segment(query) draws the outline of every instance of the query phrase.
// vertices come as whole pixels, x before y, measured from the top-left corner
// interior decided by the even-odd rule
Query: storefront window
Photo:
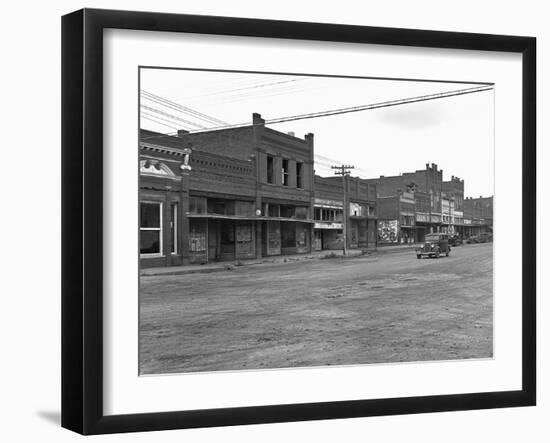
[[[190,197],[189,200],[189,213],[194,214],[206,214],[206,198],[202,197]]]
[[[294,218],[296,215],[296,207],[288,205],[280,205],[280,217],[287,218]]]
[[[268,213],[269,217],[279,217],[280,215],[279,208],[280,210],[279,205],[273,204],[269,204],[268,209]]]
[[[295,211],[295,215],[297,219],[307,219],[308,212],[308,208],[306,207],[296,207]]]
[[[140,202],[140,254],[161,254],[162,248],[162,203],[158,202]]]
[[[319,208],[314,208],[314,219],[317,220],[321,220],[321,209]]]

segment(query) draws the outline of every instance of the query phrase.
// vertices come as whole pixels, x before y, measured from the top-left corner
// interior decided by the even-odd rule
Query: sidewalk
[[[415,245],[409,245],[384,246],[376,248],[360,249],[355,249],[347,250],[347,255],[343,256],[343,250],[332,250],[318,251],[307,254],[300,254],[284,256],[265,257],[261,259],[242,260],[221,262],[215,262],[203,264],[196,264],[177,266],[158,267],[141,269],[139,275],[144,276],[179,275],[198,273],[208,273],[234,269],[238,267],[244,266],[268,264],[278,264],[311,260],[339,258],[344,259],[354,257],[383,255],[389,253],[394,253],[409,250],[413,250]]]

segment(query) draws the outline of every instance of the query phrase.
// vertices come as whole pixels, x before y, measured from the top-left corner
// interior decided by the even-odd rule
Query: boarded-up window
[[[244,216],[253,216],[254,214],[254,205],[252,202],[240,201],[236,201],[235,204],[235,215]]]
[[[297,162],[296,165],[296,187],[299,188],[303,188],[303,176],[302,172],[303,168],[303,164],[301,162]]]
[[[189,248],[190,252],[195,253],[202,253],[206,252],[207,244],[206,225],[206,221],[196,220],[190,220],[189,225]]]

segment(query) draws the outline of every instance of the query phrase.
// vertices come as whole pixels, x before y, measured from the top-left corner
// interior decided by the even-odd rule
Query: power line
[[[250,87],[271,82],[274,82],[281,79],[282,75],[269,75],[259,74],[251,79],[249,74],[244,77],[240,78],[228,83],[227,81],[217,82],[210,82],[208,86],[210,88],[203,93],[199,94],[185,96],[184,99],[193,101],[195,99],[210,96],[223,94],[233,90],[231,89],[223,89],[223,87],[229,87],[235,89],[235,88]],[[222,89],[216,89],[216,87],[221,87]],[[289,79],[289,76],[285,77]]]
[[[245,87],[227,90],[218,91],[201,95],[195,97],[205,97],[230,93],[248,90],[268,87],[283,84],[295,82],[307,79],[301,77],[301,78],[286,80],[281,80],[279,81],[260,84],[247,86]]]
[[[146,98],[156,103],[181,112],[183,113],[205,121],[210,124],[214,123],[218,125],[226,125],[230,124],[221,120],[180,104],[157,95],[143,90],[141,90],[141,94]]]
[[[208,130],[208,128],[204,126],[197,123],[186,120],[169,113],[159,110],[160,109],[150,107],[142,104],[141,107],[142,108],[157,114],[168,117],[172,119],[177,120],[186,124],[189,125],[195,126],[202,129],[203,130]],[[197,132],[199,131],[194,131]]]
[[[381,102],[357,106],[349,107],[297,115],[276,118],[265,120],[265,124],[273,124],[282,123],[299,120],[339,115],[340,114],[356,112],[394,106],[414,103],[463,95],[492,90],[493,86],[477,86],[477,87],[419,96]],[[217,130],[234,128],[246,126],[250,126],[249,122],[223,127],[224,126],[206,129],[209,130]],[[202,132],[200,129],[192,132]]]
[[[153,114],[151,114],[145,111],[141,111],[141,116],[147,116],[167,123],[174,129],[178,130],[180,129],[189,130],[189,128],[183,127],[177,123],[175,123],[175,122]]]
[[[276,118],[265,120],[265,124],[273,124],[282,123],[299,120],[317,118],[331,116],[347,113],[357,112],[382,108],[387,107],[402,105],[457,96],[493,90],[493,86],[477,86],[475,87],[425,95],[393,100],[363,105],[310,113]],[[199,133],[201,132],[236,128],[255,125],[247,122],[245,123],[194,130],[190,133]],[[167,133],[165,136],[169,136]]]
[[[168,127],[172,128],[173,129],[177,129],[175,127],[165,123],[163,123],[160,121],[158,121],[148,116],[144,115],[140,116],[145,119],[155,123],[158,124]]]

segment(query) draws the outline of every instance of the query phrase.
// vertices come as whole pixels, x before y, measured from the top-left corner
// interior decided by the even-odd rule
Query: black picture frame
[[[207,16],[83,9],[64,16],[62,20],[62,403],[62,426],[82,434],[96,434],[327,419],[510,407],[535,405],[536,401],[536,71],[536,38],[417,30]],[[102,341],[103,283],[103,183],[102,113],[103,97],[103,31],[109,28],[308,40],[509,52],[522,54],[522,123],[523,195],[522,216],[523,228],[522,289],[522,389],[515,391],[467,393],[462,394],[279,405],[106,416],[103,412],[103,345]]]

